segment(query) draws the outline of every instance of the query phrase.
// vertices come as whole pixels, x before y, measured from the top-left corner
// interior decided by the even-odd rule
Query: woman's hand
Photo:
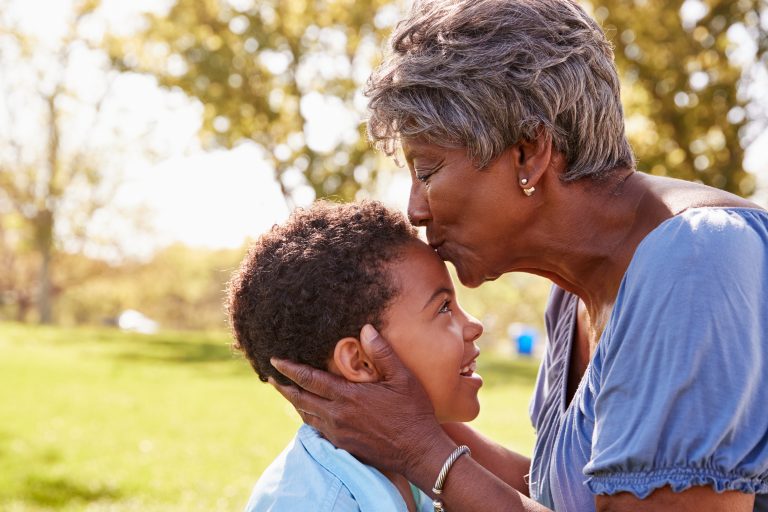
[[[283,396],[291,402],[306,423],[316,428],[334,445],[348,451],[363,461],[382,469],[387,469],[407,475],[423,463],[424,455],[433,452],[438,439],[444,443],[447,439],[435,418],[432,406],[422,386],[402,363],[386,340],[369,324],[362,329],[360,338],[364,349],[381,375],[381,381],[373,383],[353,383],[324,371],[288,361],[272,359],[273,366],[298,385],[283,385],[270,381]]]
[[[333,444],[348,451],[361,460],[380,469],[397,472],[422,489],[431,489],[443,463],[457,445],[440,426],[435,417],[433,408],[422,386],[401,362],[387,341],[382,338],[371,325],[366,325],[361,332],[363,348],[381,375],[381,380],[374,383],[354,383],[324,371],[282,360],[271,361],[276,369],[298,385],[285,385],[270,381],[282,395],[292,403],[306,423],[316,428]],[[498,510],[542,512],[546,509],[518,492],[468,455],[457,460],[447,477],[442,495],[449,509],[471,512]],[[492,451],[473,443],[481,453]]]

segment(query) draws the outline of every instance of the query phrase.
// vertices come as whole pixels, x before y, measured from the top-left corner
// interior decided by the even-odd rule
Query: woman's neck
[[[639,172],[617,171],[616,178],[607,182],[562,184],[552,183],[553,192],[548,201],[552,206],[552,215],[544,221],[545,225],[531,228],[539,238],[536,242],[538,253],[537,268],[531,272],[547,277],[563,288],[579,296],[585,305],[590,342],[596,343],[609,317],[621,282],[638,246],[648,234],[664,221],[690,208],[704,206],[755,206],[746,200],[719,190],[680,180],[649,175]]]
[[[522,269],[548,278],[561,287],[577,295],[584,301],[591,316],[597,320],[598,311],[611,308],[625,271],[639,242],[662,220],[670,215],[659,202],[654,202],[644,177],[634,171],[616,171],[615,177],[598,182],[582,181],[564,184],[557,179],[550,179],[547,185],[548,190],[547,205],[525,233],[520,233],[518,239],[530,240],[528,259],[532,268]]]

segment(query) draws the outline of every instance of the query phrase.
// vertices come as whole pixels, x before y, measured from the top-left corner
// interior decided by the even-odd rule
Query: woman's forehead
[[[437,157],[444,156],[451,154],[458,156],[467,157],[467,148],[448,144],[443,145],[421,137],[413,138],[403,139],[401,143],[403,154],[407,160],[411,160],[416,157]]]

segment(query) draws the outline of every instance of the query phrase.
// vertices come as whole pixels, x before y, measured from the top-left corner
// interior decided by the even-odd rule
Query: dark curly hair
[[[417,239],[416,231],[401,213],[387,208],[375,201],[341,204],[319,201],[307,209],[296,209],[285,224],[276,226],[257,240],[230,281],[227,306],[234,338],[234,347],[243,352],[262,381],[271,376],[281,383],[290,382],[269,363],[272,356],[326,369],[337,341],[345,337],[358,337],[361,328],[368,322],[382,329],[382,314],[398,290],[384,265],[398,258],[407,243]]]

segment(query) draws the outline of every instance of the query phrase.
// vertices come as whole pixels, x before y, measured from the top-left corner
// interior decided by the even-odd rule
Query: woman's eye
[[[414,170],[415,178],[419,181],[423,183],[427,183],[430,177],[434,175],[442,166],[442,162],[438,162],[433,165],[431,164],[423,165],[425,164],[414,165],[415,169]]]
[[[438,312],[441,314],[443,313],[447,313],[451,312],[450,304],[451,304],[450,300],[445,300],[442,304]]]
[[[432,171],[418,172],[418,170],[415,174],[416,179],[421,182],[424,183],[428,182],[429,178],[435,173]]]

